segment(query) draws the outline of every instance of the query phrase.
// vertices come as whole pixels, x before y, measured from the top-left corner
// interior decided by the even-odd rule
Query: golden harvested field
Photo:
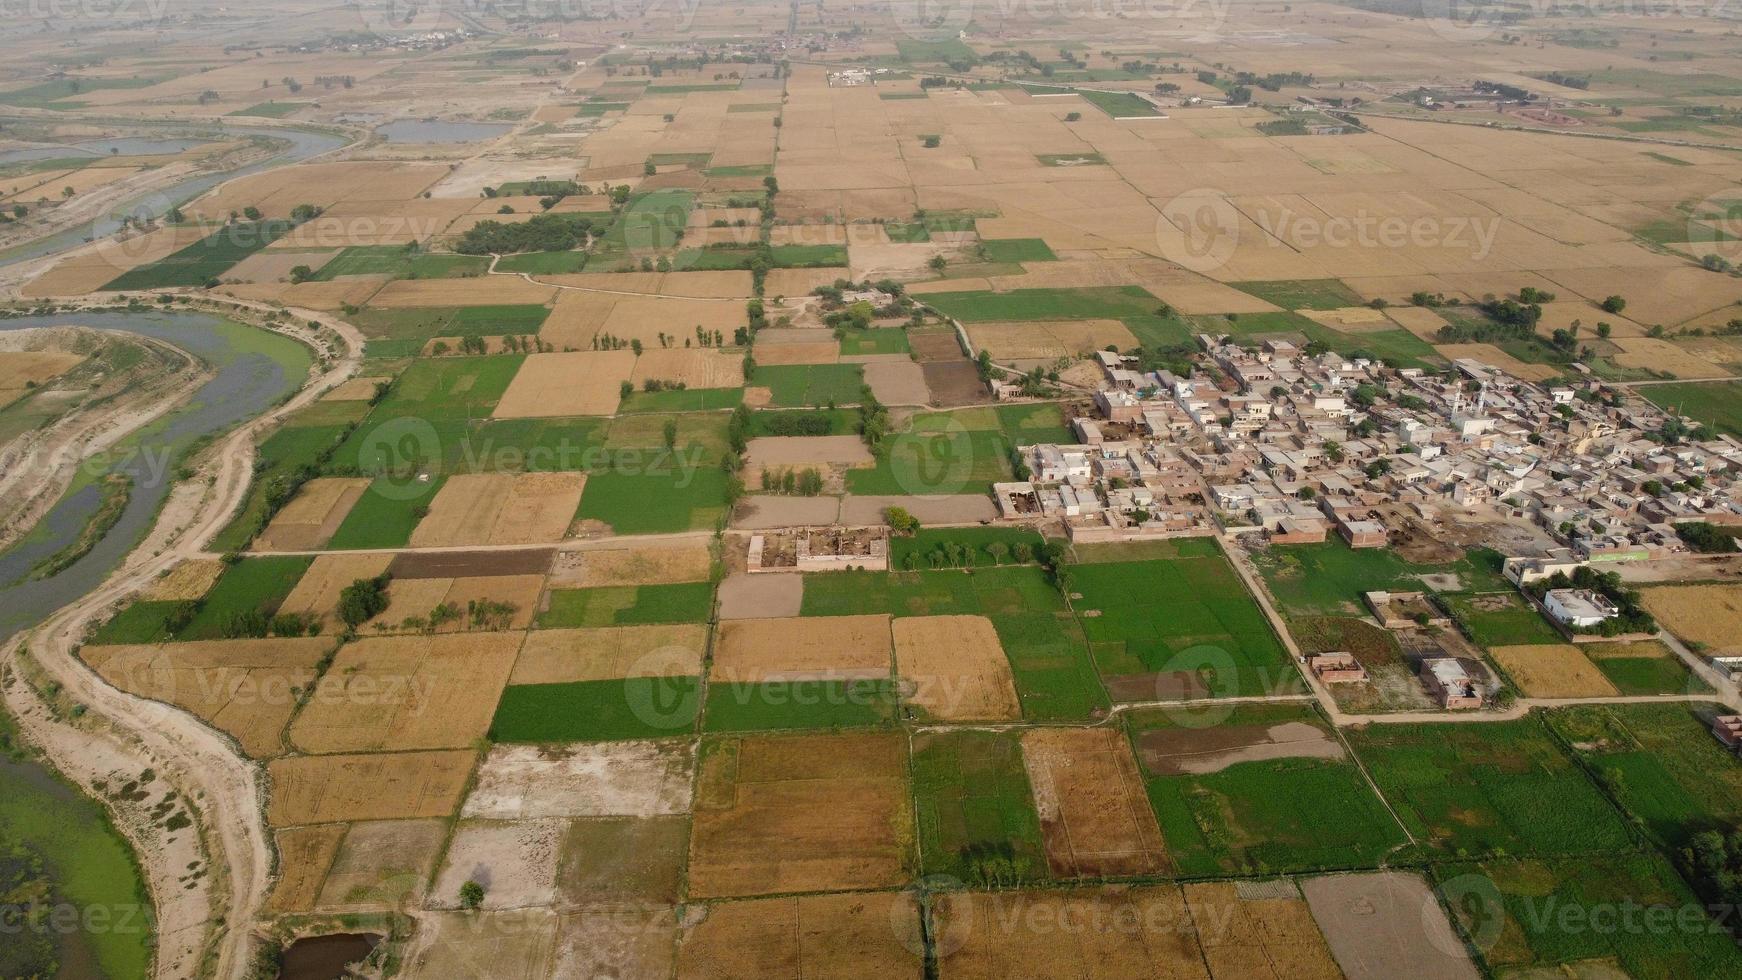
[[[1305,900],[1298,897],[1245,899],[1240,896],[1240,886],[1232,883],[1187,884],[1183,890],[1213,980],[1245,980],[1249,978],[1274,978],[1278,980],[1341,980],[1342,974]]]
[[[1489,651],[1497,664],[1507,672],[1528,697],[1606,697],[1619,695],[1619,691],[1585,655],[1579,647],[1569,644],[1544,644],[1494,647]]]
[[[469,750],[358,755],[302,756],[275,759],[266,767],[272,794],[267,818],[274,827],[342,821],[448,816],[457,809],[477,755]]]
[[[430,505],[429,512],[414,530],[409,543],[414,547],[551,543],[563,539],[577,510],[587,477],[583,473],[457,474],[446,480]]]
[[[587,351],[534,354],[527,356],[493,411],[496,418],[534,418],[614,414],[619,404],[620,386],[637,368],[635,355],[629,350]]]
[[[60,260],[22,289],[20,294],[28,298],[61,295],[80,295],[97,290],[130,269],[156,261],[203,239],[208,229],[186,226],[170,226],[122,239],[110,239]]]
[[[0,351],[0,406],[10,403],[31,389],[62,374],[83,362],[83,355],[73,353],[50,351]]]
[[[490,276],[473,278],[398,280],[390,281],[370,298],[370,306],[382,308],[406,308],[448,306],[479,306],[505,304],[545,305],[558,293],[555,287],[529,282],[516,276]]]
[[[1015,719],[1022,716],[1008,661],[992,623],[984,616],[948,616],[904,617],[893,620],[895,657],[906,700],[921,706],[931,718],[950,721]]]
[[[529,633],[520,650],[508,683],[514,685],[616,680],[632,677],[699,676],[707,643],[707,626],[696,624],[538,630]]]
[[[712,898],[810,891],[890,888],[907,880],[912,834],[904,740],[894,733],[733,738],[711,743],[703,751],[690,848],[689,881],[691,898]]]
[[[279,858],[278,873],[267,902],[267,911],[272,914],[301,913],[312,909],[318,897],[321,885],[345,835],[347,828],[342,824],[324,824],[279,830],[273,835]]]
[[[317,163],[277,168],[230,181],[184,208],[192,216],[223,221],[230,212],[257,206],[266,218],[284,218],[301,203],[329,209],[343,200],[364,200],[409,202],[448,173],[442,165],[355,161],[351,162]]]
[[[1742,585],[1671,585],[1647,587],[1641,590],[1642,603],[1661,625],[1683,641],[1702,644],[1706,654],[1714,656],[1742,654]]]
[[[1072,321],[999,322],[977,323],[967,326],[974,349],[988,349],[996,360],[1052,360],[1063,357],[1081,356],[1113,345],[1124,351],[1139,345],[1137,339],[1124,324],[1116,320],[1089,319]]]
[[[87,647],[82,653],[88,664],[114,686],[137,696],[179,706],[235,738],[245,753],[259,759],[283,753],[282,734],[298,704],[297,692],[314,680],[317,665],[334,645],[331,639],[317,638],[247,639],[145,646]]]
[[[715,903],[702,907],[700,921],[687,930],[678,952],[677,977],[681,980],[728,980],[752,977],[841,977],[918,978],[924,976],[924,958],[913,951],[925,949],[917,904],[910,891],[789,897]]]
[[[1434,346],[1434,350],[1448,360],[1470,358],[1527,381],[1543,381],[1556,376],[1560,373],[1559,369],[1550,364],[1534,364],[1521,361],[1496,346],[1482,343],[1440,344]]]
[[[579,551],[559,554],[552,581],[578,587],[592,587],[667,584],[708,580],[713,559],[706,545],[688,542],[673,545]]]
[[[330,477],[312,479],[304,484],[293,499],[277,512],[265,530],[256,537],[253,547],[254,551],[297,551],[319,549],[330,539],[351,509],[367,489],[371,481],[367,478],[347,478]]]
[[[241,299],[326,311],[340,310],[348,305],[361,305],[370,299],[388,280],[386,276],[356,276],[327,281],[311,281],[297,284],[283,283],[230,285],[218,287],[215,292]]]
[[[757,364],[768,366],[802,364],[832,364],[840,360],[839,342],[826,332],[817,330],[772,330],[759,331],[755,349]],[[767,334],[775,334],[780,336],[771,337]]]
[[[324,554],[316,557],[296,586],[280,605],[278,612],[310,615],[324,618],[323,631],[341,632],[345,625],[335,616],[342,590],[360,579],[372,579],[386,572],[393,558],[392,554]]]
[[[178,564],[166,575],[156,580],[142,593],[141,598],[150,601],[175,601],[197,599],[204,596],[226,567],[220,559],[187,559]]]
[[[714,652],[712,680],[732,684],[761,683],[774,680],[887,678],[890,674],[893,650],[889,615],[871,615],[732,620],[721,624]]]
[[[996,893],[956,892],[943,897],[937,907],[936,940],[940,951],[939,976],[946,978],[1050,977],[1054,976],[1151,977],[1173,980],[1210,980],[1196,935],[1198,930],[1178,886],[1165,885]],[[1067,937],[1061,937],[1057,923],[1079,923]]]
[[[1643,337],[1616,337],[1611,342],[1621,348],[1623,352],[1614,356],[1614,361],[1623,367],[1644,368],[1668,372],[1677,378],[1696,379],[1728,376],[1731,372],[1727,366],[1696,354],[1670,341]]]
[[[531,624],[543,588],[544,576],[536,574],[512,574],[425,578],[395,578],[386,588],[390,604],[383,613],[359,627],[359,631],[374,634],[393,632],[425,632],[438,606],[446,606],[457,613],[457,617],[435,627],[435,632],[443,634],[470,631],[474,629],[525,629]],[[504,604],[510,608],[487,613],[477,622],[468,602],[475,599]]]
[[[290,740],[302,751],[322,753],[455,748],[468,745],[486,733],[501,691],[507,682],[522,635],[509,632],[365,638],[344,646],[291,727]]]
[[[1022,737],[1023,755],[1041,822],[1050,866],[1055,874],[1066,876],[1163,873],[1171,866],[1128,743],[1116,729],[1049,728],[1027,730]]]
[[[736,388],[744,385],[742,355],[714,349],[671,348],[646,350],[636,361],[629,380],[639,389],[649,380],[683,384],[686,388]]]

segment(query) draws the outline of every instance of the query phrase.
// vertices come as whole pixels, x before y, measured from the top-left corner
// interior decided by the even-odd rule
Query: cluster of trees
[[[994,565],[1001,565],[1008,561],[1025,564],[1035,561],[1037,556],[1036,549],[1024,541],[1009,546],[1000,541],[992,541],[978,548],[971,545],[953,541],[942,541],[924,554],[923,561],[933,570],[948,568],[972,568],[982,555],[991,560]],[[919,554],[911,551],[904,556],[903,564],[906,569],[913,570],[918,568],[922,559]]]
[[[0,933],[6,934],[6,941],[0,944],[0,977],[51,977],[57,975],[59,968],[55,939],[56,931],[50,919],[55,910],[53,882],[39,856],[19,842],[0,838]]]
[[[857,427],[862,439],[875,458],[882,460],[888,449],[886,441],[891,425],[887,407],[879,402],[869,387],[865,386],[862,390]]]
[[[297,637],[318,634],[321,624],[320,617],[299,613],[281,613],[269,616],[259,610],[245,610],[229,614],[219,625],[219,632],[225,638]],[[187,623],[182,621],[181,626],[185,627]]]
[[[572,250],[588,243],[593,230],[592,219],[584,215],[547,213],[537,215],[525,222],[507,223],[492,221],[481,222],[465,232],[455,247],[456,252],[475,255]]]
[[[1575,632],[1612,636],[1633,633],[1656,633],[1658,628],[1655,619],[1641,606],[1639,593],[1624,586],[1618,573],[1598,571],[1588,566],[1580,566],[1569,576],[1563,572],[1558,572],[1546,579],[1537,581],[1524,588],[1540,601],[1548,591],[1566,588],[1585,589],[1601,593],[1617,606],[1620,614],[1592,627],[1567,627]]]
[[[1680,539],[1693,550],[1700,553],[1735,553],[1742,549],[1738,547],[1735,536],[1729,531],[1706,522],[1685,522],[1676,525],[1675,529]]]
[[[1549,83],[1580,90],[1588,89],[1590,82],[1590,77],[1577,76],[1557,71],[1551,71],[1535,76]]]
[[[338,611],[340,618],[349,628],[354,629],[362,623],[374,618],[387,609],[389,600],[386,590],[391,577],[386,573],[372,578],[355,580],[341,591]]]
[[[1696,833],[1690,838],[1688,846],[1680,849],[1677,855],[1678,861],[1697,893],[1717,907],[1735,909],[1742,901],[1742,831],[1732,827],[1726,832],[1711,830]]]
[[[821,494],[825,483],[821,474],[814,466],[795,471],[789,468],[778,470],[764,469],[761,474],[761,490],[770,493],[811,497]]]
[[[772,436],[828,436],[833,431],[833,419],[829,413],[822,411],[792,411],[769,413],[763,417],[763,430]]]

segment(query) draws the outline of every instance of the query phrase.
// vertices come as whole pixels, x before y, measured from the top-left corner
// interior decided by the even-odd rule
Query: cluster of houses
[[[1258,530],[1277,543],[1311,543],[1335,533],[1355,548],[1385,546],[1393,531],[1382,512],[1401,512],[1431,524],[1446,512],[1482,511],[1533,524],[1575,563],[1657,558],[1686,552],[1675,524],[1690,520],[1742,524],[1742,503],[1732,493],[1733,478],[1742,463],[1742,444],[1727,436],[1687,443],[1663,434],[1687,429],[1652,406],[1609,396],[1598,384],[1578,388],[1530,384],[1468,359],[1457,360],[1448,374],[1386,365],[1276,338],[1257,344],[1208,335],[1197,338],[1204,355],[1186,377],[1164,369],[1143,370],[1129,355],[1097,353],[1105,381],[1092,395],[1092,412],[1072,421],[1078,444],[1021,446],[1026,478],[994,486],[995,501],[1004,519],[1059,518],[1074,537],[1133,537]]]

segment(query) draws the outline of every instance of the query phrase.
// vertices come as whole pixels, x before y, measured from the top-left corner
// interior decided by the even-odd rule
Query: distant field
[[[1389,548],[1351,549],[1338,538],[1322,544],[1275,547],[1254,559],[1269,588],[1288,615],[1337,615],[1346,613],[1365,614],[1360,595],[1368,591],[1422,591],[1426,587],[1422,575],[1451,574],[1458,577],[1458,592],[1511,592],[1510,584],[1499,575],[1500,555],[1476,548],[1462,561],[1446,566],[1411,566]]]
[[[577,589],[551,589],[548,608],[539,614],[537,624],[539,628],[565,628],[668,623],[700,623],[709,621],[712,606],[713,587],[709,582],[660,585],[624,586]]]
[[[978,408],[948,413],[916,414],[906,430],[887,439],[888,449],[873,468],[850,470],[847,476],[847,488],[853,494],[972,494],[989,492],[990,484],[1012,477],[1011,453],[1016,446],[1047,442],[1070,442],[1057,405],[1045,404]]]
[[[1694,419],[1698,423],[1708,426],[1718,433],[1742,437],[1742,382],[1711,382],[1707,383],[1687,383],[1643,386],[1635,390],[1660,408]]]
[[[314,277],[315,281],[331,281],[341,276],[362,275],[385,275],[394,278],[440,278],[464,275],[481,275],[489,266],[489,257],[481,256],[426,252],[418,248],[399,245],[395,246],[352,246],[346,248],[320,268]]]
[[[270,616],[290,593],[313,561],[312,557],[285,556],[242,559],[227,568],[199,604],[199,610],[175,638],[181,640],[200,640],[219,639],[232,634],[231,624],[240,616],[255,614]]]
[[[997,321],[1061,320],[1101,318],[1117,319],[1129,315],[1152,314],[1162,305],[1160,300],[1139,286],[1017,289],[1006,292],[984,290],[932,293],[924,296],[924,303],[964,323]]]
[[[1236,288],[1288,310],[1308,309],[1323,310],[1366,305],[1360,296],[1336,279],[1253,281],[1230,283]]]
[[[983,240],[981,244],[982,251],[987,261],[1003,263],[1010,262],[1024,262],[1055,261],[1058,257],[1042,238],[1024,238],[1022,239],[993,239]]]
[[[817,364],[813,365],[783,365],[758,367],[748,383],[753,386],[768,388],[772,395],[772,404],[777,407],[790,408],[809,406],[828,406],[859,403],[863,397],[863,371],[858,364]]]
[[[125,272],[105,285],[105,290],[140,290],[175,287],[201,286],[220,277],[233,266],[266,246],[293,228],[292,222],[277,220],[254,222],[234,222],[164,258]]]

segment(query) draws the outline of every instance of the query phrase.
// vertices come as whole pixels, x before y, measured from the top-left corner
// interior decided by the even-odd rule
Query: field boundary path
[[[246,759],[229,738],[182,710],[124,693],[101,678],[76,656],[88,627],[116,603],[144,588],[180,560],[198,555],[241,507],[251,482],[258,434],[356,374],[364,343],[357,329],[329,314],[289,308],[294,321],[271,327],[322,351],[326,344],[303,325],[312,321],[338,334],[347,349],[279,407],[235,428],[206,453],[196,473],[173,488],[149,534],[102,586],[57,612],[36,629],[10,644],[4,659],[13,680],[3,692],[27,739],[40,747],[57,770],[77,777],[83,788],[105,803],[119,828],[133,844],[156,909],[159,941],[152,976],[171,979],[209,973],[221,977],[242,977],[251,965],[252,924],[263,906],[275,861],[264,818],[265,799],[261,764]],[[175,787],[193,814],[211,873],[187,885],[187,864],[156,845],[157,829],[146,813],[117,807],[89,784],[115,772],[153,770]],[[56,698],[84,706],[77,723],[63,720],[27,679],[60,685]],[[266,305],[238,302],[222,305],[265,312]],[[170,947],[172,936],[193,938]]]

